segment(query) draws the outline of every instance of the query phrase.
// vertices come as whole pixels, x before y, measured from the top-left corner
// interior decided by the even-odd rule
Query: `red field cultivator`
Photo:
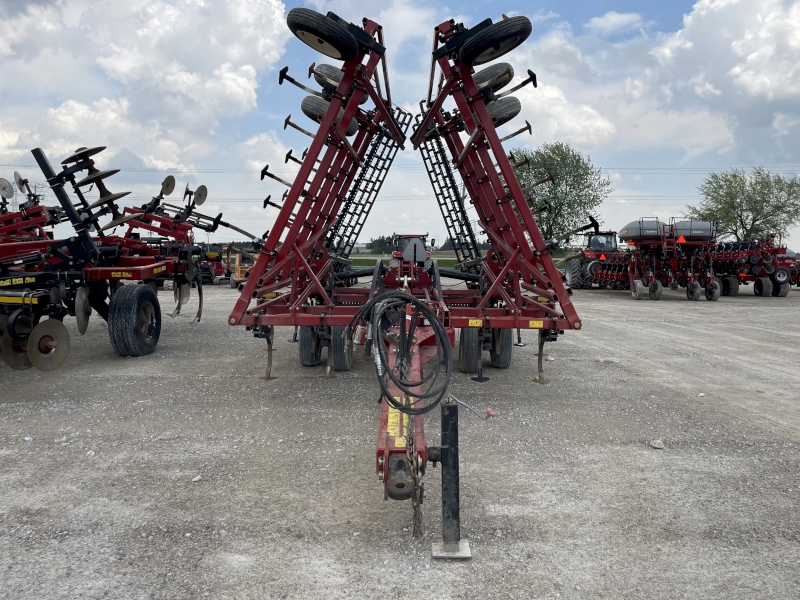
[[[644,296],[644,288],[648,288],[649,296],[652,300],[660,300],[665,286],[675,290],[681,287],[685,288],[687,299],[697,301],[703,294],[709,302],[718,300],[721,293],[721,287],[715,276],[712,261],[712,249],[716,247],[716,230],[712,223],[697,221],[677,221],[672,218],[668,224],[662,223],[656,218],[644,218],[631,223],[619,231],[619,238],[632,244],[629,270],[631,295],[636,301]]]
[[[185,192],[186,206],[170,206],[162,201],[176,186],[172,175],[165,179],[159,195],[143,207],[120,210],[116,202],[130,193],[110,193],[103,181],[118,171],[99,171],[92,158],[105,148],[80,148],[62,162],[63,169],[57,173],[41,149],[33,149],[33,154],[61,206],[57,209],[46,209],[35,201],[32,207],[42,209],[48,217],[47,225],[69,222],[75,233],[66,239],[54,239],[37,224],[16,220],[17,227],[0,246],[0,329],[2,333],[2,358],[13,369],[55,370],[66,358],[70,345],[69,335],[62,322],[66,316],[75,316],[80,334],[87,330],[90,316],[94,310],[109,323],[109,338],[114,349],[120,356],[139,356],[152,353],[157,345],[161,328],[161,314],[157,291],[167,279],[174,283],[175,317],[189,298],[190,285],[196,285],[200,299],[194,323],[200,319],[202,312],[202,283],[195,259],[201,250],[193,244],[193,229],[214,230],[223,223],[220,216],[214,218],[199,214],[194,209],[205,201],[205,186]],[[84,194],[89,185],[98,189],[99,198],[91,205]],[[104,231],[125,225],[128,229],[123,236],[107,235]],[[73,204],[64,188],[69,183],[80,202]],[[107,214],[113,218],[103,227],[99,220]],[[28,183],[17,176],[20,188]],[[24,208],[25,214],[30,216],[32,208]],[[120,285],[124,282],[147,285]],[[78,180],[77,175],[85,171],[85,176]]]
[[[452,369],[456,330],[460,330],[457,362],[463,371],[479,373],[475,379],[483,382],[482,353],[489,349],[492,365],[504,369],[511,364],[514,328],[540,331],[540,369],[536,381],[545,382],[541,369],[541,346],[565,330],[580,330],[581,323],[570,300],[571,291],[549,256],[562,239],[544,241],[495,128],[520,112],[518,100],[495,93],[514,77],[508,65],[496,65],[474,74],[473,67],[497,59],[523,42],[532,30],[528,19],[520,16],[493,24],[489,19],[470,29],[449,20],[435,28],[429,95],[410,141],[420,148],[446,223],[459,251],[460,268],[448,271],[429,258],[424,236],[404,236],[389,266],[378,260],[373,268],[353,270],[347,258],[396,152],[403,147],[409,114],[392,105],[381,26],[365,18],[361,28],[330,13],[325,16],[306,9],[293,9],[286,20],[298,39],[344,64],[340,67],[313,64],[310,70],[322,91],[301,86],[282,69],[280,77],[313,94],[303,101],[302,112],[320,125],[315,135],[286,119],[288,124],[313,138],[284,197],[279,216],[244,284],[228,322],[242,325],[267,341],[268,361],[266,379],[272,379],[271,357],[275,326],[299,327],[299,355],[302,366],[318,366],[327,347],[327,373],[351,369],[354,345],[363,345],[366,356],[374,360],[381,388],[381,413],[375,466],[387,499],[413,499],[416,531],[427,462],[443,464],[443,555],[460,556],[466,548],[459,544],[457,406],[447,392]],[[454,168],[461,177],[493,247],[482,258],[455,183]],[[424,433],[423,415],[442,402],[442,446],[428,447]],[[437,64],[442,74],[435,98],[431,97]],[[520,85],[537,84],[534,73]],[[282,182],[265,167],[261,174]]]

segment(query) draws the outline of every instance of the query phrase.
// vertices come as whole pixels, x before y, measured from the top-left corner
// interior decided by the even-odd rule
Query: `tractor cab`
[[[602,254],[614,253],[618,248],[616,231],[607,231],[605,232],[592,232],[585,234],[583,248],[584,254],[588,257],[598,257]]]
[[[430,259],[430,253],[427,241],[428,233],[417,235],[403,235],[393,234],[393,240],[394,250],[391,258],[401,261],[411,262],[423,264]]]

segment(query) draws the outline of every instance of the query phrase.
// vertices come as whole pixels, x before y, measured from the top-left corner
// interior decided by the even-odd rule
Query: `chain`
[[[406,452],[410,471],[413,482],[412,506],[413,510],[413,524],[412,537],[416,538],[422,535],[422,515],[420,485],[420,477],[416,457],[416,449],[414,443],[414,415],[407,415],[408,420],[406,430]]]

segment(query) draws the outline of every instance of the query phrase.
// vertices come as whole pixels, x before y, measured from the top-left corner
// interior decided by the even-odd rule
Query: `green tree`
[[[518,163],[524,159],[528,159],[526,163],[514,169],[523,190],[551,174],[554,180],[524,192],[528,203],[534,210],[543,205],[546,199],[550,204],[553,210],[536,215],[536,220],[545,239],[556,237],[587,223],[589,216],[613,190],[609,179],[602,176],[601,169],[593,167],[589,156],[585,156],[567,144],[558,142],[544,144],[534,151],[519,149],[513,150],[514,162]]]
[[[377,238],[371,238],[370,242],[366,246],[372,253],[377,254],[391,253],[394,249],[393,239],[392,236],[380,236]]]
[[[788,179],[756,166],[748,176],[743,169],[733,169],[719,173],[710,173],[698,189],[703,197],[699,206],[687,206],[685,216],[699,220],[716,222],[718,234],[741,241],[774,233],[784,234],[800,220],[800,181],[796,176]]]

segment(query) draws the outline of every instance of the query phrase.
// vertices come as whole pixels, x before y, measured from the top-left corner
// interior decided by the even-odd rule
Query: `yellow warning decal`
[[[469,327],[482,327],[483,323],[483,319],[469,319]]]
[[[166,270],[166,266],[165,266],[161,265],[163,266],[157,267],[153,271],[155,275],[155,273],[159,273],[164,271]]]
[[[23,304],[23,297],[4,296],[0,296],[0,303],[19,304]],[[26,297],[24,300],[24,304],[38,304],[38,298]]]
[[[123,271],[113,272],[112,270],[111,274],[111,278],[132,278],[133,276],[131,272],[127,272]]]
[[[389,410],[387,425],[387,431],[388,435],[394,438],[394,447],[406,447],[406,443],[405,434],[408,418],[406,414],[401,412],[395,408],[390,407]]]
[[[543,321],[541,320],[530,320],[529,323],[529,328],[534,329],[542,329],[543,327]]]
[[[537,296],[537,301],[542,302],[546,302],[550,300],[546,297],[539,296],[538,298]]]

